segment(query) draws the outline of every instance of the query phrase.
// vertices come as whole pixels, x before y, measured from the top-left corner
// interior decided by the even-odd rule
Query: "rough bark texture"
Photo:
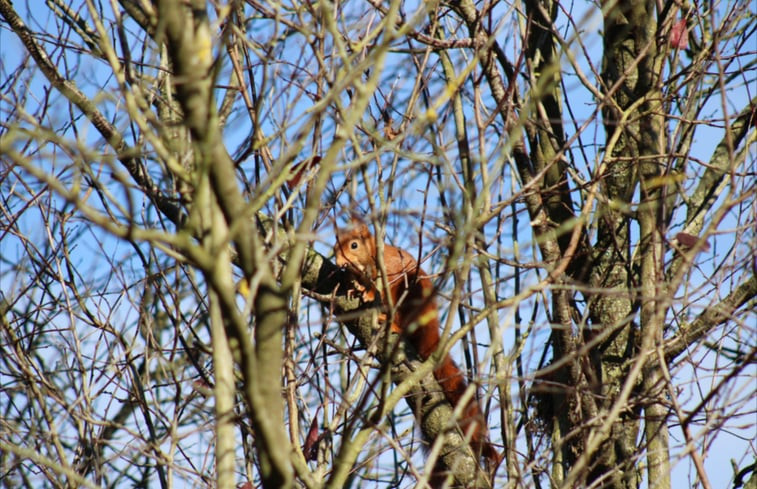
[[[376,308],[347,295],[356,279],[317,253],[314,244],[333,246],[329,223],[355,212],[402,245],[411,241],[438,288],[440,311],[449,327],[456,360],[479,390],[495,441],[507,457],[493,485],[609,488],[672,487],[671,465],[690,459],[691,474],[704,489],[710,487],[703,458],[752,398],[740,397],[757,353],[752,343],[756,288],[753,172],[757,101],[748,85],[753,79],[751,5],[741,0],[690,7],[686,2],[601,2],[602,34],[589,33],[570,3],[548,0],[509,2],[270,2],[140,1],[105,2],[49,0],[43,13],[0,0],[3,93],[0,99],[0,281],[0,379],[5,402],[0,433],[0,471],[11,486],[31,486],[44,476],[55,487],[171,484],[237,486],[240,478],[265,488],[406,485],[429,478],[412,429],[420,432],[457,487],[488,488],[491,483],[453,423],[453,413],[432,373],[435,357],[421,363],[412,348],[380,327]],[[697,370],[706,355],[716,356],[715,383],[686,378],[688,393],[679,396],[678,370]],[[92,278],[77,267],[105,256],[106,272]],[[753,465],[734,470],[733,483],[754,487]],[[718,135],[709,153],[695,150],[703,130]],[[583,90],[580,114],[568,90]],[[19,55],[6,48],[9,37],[24,47]],[[234,158],[226,146],[244,137]],[[395,422],[405,401],[413,413]],[[602,67],[589,58],[602,49]]]

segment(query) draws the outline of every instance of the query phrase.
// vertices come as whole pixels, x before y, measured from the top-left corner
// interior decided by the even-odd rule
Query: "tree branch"
[[[755,110],[757,106],[757,96],[750,101],[750,102],[739,114],[726,130],[726,134],[715,149],[708,165],[689,201],[685,232],[694,235],[698,235],[704,223],[704,216],[716,201],[718,196],[717,187],[733,164],[732,151],[737,147],[745,137],[749,129],[753,126],[756,115]]]
[[[174,199],[162,194],[144,167],[140,159],[134,156],[134,151],[124,140],[120,133],[100,112],[92,101],[86,97],[73,82],[63,77],[50,60],[47,54],[37,43],[32,32],[26,26],[13,8],[9,0],[0,0],[0,13],[28,51],[52,86],[78,108],[86,116],[115,152],[120,162],[159,210],[172,222],[178,226],[183,222],[183,214],[180,206],[176,204]]]
[[[670,362],[686,350],[691,345],[701,340],[703,336],[716,327],[733,318],[733,314],[742,306],[757,296],[757,276],[752,275],[750,279],[740,285],[718,304],[709,307],[692,322],[681,327],[676,336],[666,341],[664,347],[664,354],[666,361]]]

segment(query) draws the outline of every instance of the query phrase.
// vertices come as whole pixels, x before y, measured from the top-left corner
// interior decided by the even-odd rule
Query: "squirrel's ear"
[[[370,234],[370,231],[367,225],[362,218],[355,214],[351,214],[351,223],[350,227],[354,230],[361,234]]]
[[[352,213],[354,214],[351,214],[351,221],[350,219],[351,225],[355,228],[357,228],[365,225],[364,221],[356,214]]]

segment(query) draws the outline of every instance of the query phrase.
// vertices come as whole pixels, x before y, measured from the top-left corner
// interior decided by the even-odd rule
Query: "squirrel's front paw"
[[[352,282],[353,287],[347,290],[347,298],[351,299],[359,297],[363,303],[370,303],[375,301],[376,297],[375,292],[372,288],[368,288],[356,281]]]

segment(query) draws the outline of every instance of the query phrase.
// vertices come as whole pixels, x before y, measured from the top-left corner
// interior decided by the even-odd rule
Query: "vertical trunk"
[[[632,232],[625,211],[634,209],[639,181],[659,175],[662,150],[662,121],[654,107],[660,99],[655,35],[656,27],[655,5],[652,1],[630,3],[605,2],[605,48],[602,73],[605,89],[613,100],[604,105],[603,115],[608,141],[605,158],[604,191],[613,208],[601,205],[598,209],[598,235],[590,283],[604,292],[590,297],[592,328],[585,336],[590,340],[598,334],[608,334],[592,354],[594,373],[601,384],[604,406],[611,406],[627,374],[624,364],[639,353],[637,331],[633,318],[641,307],[641,334],[660,336],[662,316],[658,301],[661,281],[662,251],[659,224],[659,194],[642,183],[638,210],[641,244],[633,251]],[[612,427],[610,436],[597,453],[589,477],[589,483],[616,473],[603,483],[603,487],[636,488],[640,483],[640,475],[633,467],[631,456],[635,449],[639,426],[637,417],[641,410],[632,404]],[[667,457],[665,424],[658,405],[654,404],[645,408],[647,441],[659,457]],[[644,387],[662,388],[655,372],[645,371]],[[650,466],[650,480],[661,480],[664,463],[655,463],[654,475]],[[637,271],[634,256],[641,256],[641,271]],[[634,290],[641,290],[641,298],[636,298]]]
[[[235,456],[236,443],[234,433],[234,379],[232,354],[226,334],[217,294],[211,291],[209,295],[210,301],[210,320],[213,351],[213,363],[215,386],[214,390],[216,425],[216,438],[215,443],[216,455],[216,486],[220,489],[231,489],[236,487],[235,472],[236,463]]]
[[[655,23],[650,18],[647,22],[647,31],[651,51],[642,66],[649,78],[648,99],[640,106],[646,115],[641,122],[639,138],[641,196],[638,214],[640,233],[640,245],[641,267],[640,275],[641,307],[641,335],[651,339],[655,349],[662,344],[665,315],[671,292],[665,286],[663,237],[665,233],[665,215],[663,205],[667,187],[659,182],[664,181],[665,161],[663,155],[666,147],[663,112],[660,102],[663,98],[658,74],[663,70],[655,49],[654,38]],[[644,370],[642,386],[643,395],[650,401],[644,406],[645,437],[647,444],[647,470],[649,486],[661,489],[670,489],[669,437],[666,419],[669,410],[664,403],[666,388],[659,363],[652,361]],[[651,360],[657,360],[657,355],[653,353]]]

